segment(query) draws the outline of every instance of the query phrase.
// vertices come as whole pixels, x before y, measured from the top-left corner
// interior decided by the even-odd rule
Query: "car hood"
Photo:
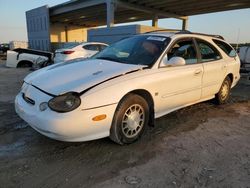
[[[120,75],[126,74],[126,73],[144,68],[146,66],[140,65],[134,65],[119,63],[111,61],[95,59],[91,59],[87,60],[84,60],[68,62],[57,64],[43,68],[28,75],[24,80],[25,82],[34,86],[38,88],[43,91],[53,95],[59,95],[70,91],[77,92],[81,92],[91,87],[104,81]]]

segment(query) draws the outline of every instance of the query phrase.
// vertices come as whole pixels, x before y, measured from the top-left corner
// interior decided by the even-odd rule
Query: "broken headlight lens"
[[[81,100],[79,94],[74,92],[70,92],[62,95],[60,95],[50,100],[48,103],[49,108],[54,111],[62,113],[69,112],[75,109],[80,106],[81,102]]]

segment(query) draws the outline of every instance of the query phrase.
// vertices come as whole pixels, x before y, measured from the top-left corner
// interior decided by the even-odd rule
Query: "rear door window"
[[[236,52],[231,46],[224,42],[219,40],[213,39],[213,42],[222,50],[229,56],[231,57],[235,57],[237,54]]]
[[[221,56],[218,50],[211,44],[209,42],[198,39],[197,42],[201,57],[201,61],[203,62],[207,62],[214,61],[221,59]]]

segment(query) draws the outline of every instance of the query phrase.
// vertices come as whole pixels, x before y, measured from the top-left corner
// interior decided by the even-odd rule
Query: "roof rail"
[[[223,37],[220,35],[204,34],[202,33],[191,33],[193,34],[205,36],[208,36],[221,39],[224,40],[225,40],[224,37]]]
[[[175,32],[175,34],[193,34],[205,36],[208,36],[221,39],[224,40],[224,38],[220,35],[215,35],[200,33],[193,32],[186,30],[169,29],[159,29],[161,30],[157,30],[146,32],[144,33],[148,34],[146,33],[161,32],[165,31],[168,32]]]
[[[217,35],[207,34],[201,33],[191,32],[186,30],[182,30],[184,31],[181,31],[175,34],[194,34],[199,35],[212,37],[217,38],[224,40],[224,39],[221,35]]]
[[[175,34],[192,34],[192,32],[188,30],[180,30],[180,31]]]
[[[165,32],[163,31],[170,32],[179,32],[182,30],[174,29],[158,29],[160,30],[155,30],[147,32],[145,32],[145,34],[149,33],[158,32]]]

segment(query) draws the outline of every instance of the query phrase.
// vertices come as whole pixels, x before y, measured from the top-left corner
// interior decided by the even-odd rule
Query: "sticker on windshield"
[[[166,40],[166,38],[164,37],[151,36],[147,38],[147,40],[151,40],[160,41],[162,42]]]

